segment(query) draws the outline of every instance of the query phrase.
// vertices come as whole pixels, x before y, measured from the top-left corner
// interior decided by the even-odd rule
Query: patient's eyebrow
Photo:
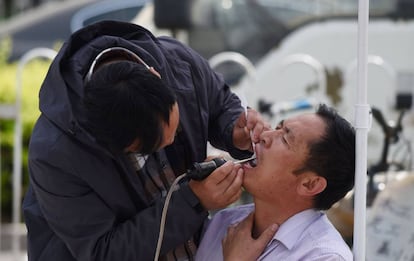
[[[289,144],[295,144],[295,137],[294,133],[290,127],[288,127],[285,120],[283,120],[279,123],[281,124],[280,127],[281,128],[286,132],[286,135],[289,140]]]
[[[275,128],[276,130],[282,128],[283,128],[284,122],[284,120],[281,120],[276,126]]]

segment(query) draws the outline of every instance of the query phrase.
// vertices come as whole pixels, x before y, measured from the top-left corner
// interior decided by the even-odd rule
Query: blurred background
[[[142,25],[157,35],[169,35],[192,47],[208,60],[213,69],[222,74],[229,85],[247,105],[260,111],[273,123],[293,114],[313,110],[316,104],[323,102],[333,106],[353,123],[357,78],[357,22],[358,0],[106,0],[0,0],[0,222],[0,260],[26,260],[26,231],[20,209],[20,204],[28,184],[27,147],[32,127],[38,116],[38,92],[53,57],[68,37],[78,29],[101,20],[120,20]],[[414,254],[407,246],[412,246],[414,231],[408,222],[414,217],[414,206],[410,198],[414,191],[411,142],[414,136],[413,92],[414,88],[414,0],[371,0],[368,36],[368,101],[373,109],[372,127],[368,139],[368,202],[367,237],[376,239],[367,241],[367,260],[413,260]],[[353,223],[353,195],[351,194],[327,213],[348,244],[352,247]]]

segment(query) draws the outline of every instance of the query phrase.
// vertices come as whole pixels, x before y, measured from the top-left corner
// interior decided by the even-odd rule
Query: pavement
[[[0,261],[28,261],[27,254],[27,250],[26,252],[27,247],[26,240],[27,231],[25,225],[22,223],[17,226],[16,230],[14,230],[12,224],[1,224],[0,231]],[[20,246],[20,249],[16,251],[12,250],[13,234],[17,234]]]
[[[11,251],[4,251],[0,252],[0,261],[26,261],[28,260],[27,255],[25,252],[21,252],[17,253],[17,255],[12,253]]]

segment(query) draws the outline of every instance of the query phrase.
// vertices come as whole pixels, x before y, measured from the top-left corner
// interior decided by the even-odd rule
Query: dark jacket
[[[29,150],[30,187],[23,204],[24,216],[28,231],[28,246],[29,260],[152,260],[155,252],[163,201],[147,202],[143,187],[126,155],[114,155],[99,145],[82,127],[82,107],[80,101],[83,95],[83,79],[92,61],[101,50],[113,46],[125,47],[137,53],[150,65],[160,72],[163,80],[176,92],[180,113],[180,131],[174,143],[165,149],[177,177],[195,162],[203,161],[206,156],[206,144],[208,140],[217,147],[227,150],[236,158],[244,153],[234,148],[232,142],[232,131],[235,121],[243,110],[238,99],[220,77],[211,71],[207,62],[192,50],[173,39],[165,37],[157,38],[143,28],[132,24],[116,22],[102,22],[83,29],[74,34],[62,48],[53,62],[40,91],[40,109],[42,113],[33,130]],[[199,202],[187,184],[182,184],[179,190],[174,193],[169,208],[161,254],[185,242],[199,230],[208,213],[200,206]]]

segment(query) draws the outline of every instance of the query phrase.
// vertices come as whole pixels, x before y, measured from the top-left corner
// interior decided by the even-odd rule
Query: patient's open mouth
[[[250,157],[252,158],[248,158],[243,160],[236,161],[235,163],[240,164],[245,164],[251,167],[252,167],[252,168],[257,166],[257,158],[255,157]]]
[[[251,167],[256,167],[257,165],[257,158],[255,158],[247,162]]]

